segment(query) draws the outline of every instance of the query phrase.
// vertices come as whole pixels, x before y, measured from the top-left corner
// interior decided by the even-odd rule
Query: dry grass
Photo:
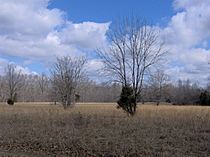
[[[163,106],[147,105],[139,106],[137,113],[134,117],[129,117],[120,110],[117,110],[115,104],[80,104],[67,110],[63,110],[62,106],[57,106],[46,104],[35,103],[33,104],[17,104],[14,106],[0,105],[0,156],[10,156],[14,157],[19,156],[70,156],[155,156],[210,156],[210,107],[186,106],[173,106],[161,105]]]

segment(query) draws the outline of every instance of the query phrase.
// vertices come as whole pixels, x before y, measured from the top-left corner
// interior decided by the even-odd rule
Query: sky
[[[165,47],[169,50],[169,55],[167,61],[164,65],[164,70],[174,81],[180,79],[184,80],[189,79],[200,84],[205,84],[209,76],[210,70],[208,63],[210,56],[210,0],[0,0],[0,74],[4,73],[5,66],[9,63],[16,64],[17,68],[26,74],[40,74],[44,72],[49,74],[49,70],[56,58],[67,55],[74,56],[86,56],[88,60],[87,67],[90,77],[94,79],[100,79],[96,72],[102,65],[99,59],[95,57],[95,49],[102,47],[107,44],[106,33],[111,29],[110,25],[119,18],[132,15],[137,16],[146,20],[159,31],[161,39],[165,40]]]

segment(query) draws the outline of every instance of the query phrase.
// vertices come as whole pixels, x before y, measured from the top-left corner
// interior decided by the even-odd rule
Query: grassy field
[[[4,104],[0,104],[0,156],[9,156],[13,157],[22,156],[42,157],[49,156],[119,156],[175,156],[179,157],[186,156],[204,157],[205,156],[210,157],[210,107],[188,106],[176,106],[164,105],[156,106],[151,104],[143,105],[139,105],[136,115],[132,117],[127,116],[123,111],[116,109],[116,104],[79,104],[74,107],[67,110],[63,110],[62,106],[57,106],[46,104],[33,103],[35,104],[17,104],[14,106],[9,106]]]

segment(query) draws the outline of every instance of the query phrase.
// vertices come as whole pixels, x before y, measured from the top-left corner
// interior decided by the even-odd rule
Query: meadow
[[[180,106],[164,105],[156,106],[152,104],[138,105],[136,116],[129,116],[121,110],[117,109],[114,103],[105,104],[90,103],[82,104],[78,104],[66,110],[59,105],[51,105],[47,103],[18,103],[13,106],[9,106],[5,104],[0,104],[0,156],[22,157],[29,156],[33,157],[58,156],[100,156],[104,157],[119,156],[155,156],[160,157],[164,156],[191,157],[196,156],[206,157],[210,156],[210,107],[190,106]]]

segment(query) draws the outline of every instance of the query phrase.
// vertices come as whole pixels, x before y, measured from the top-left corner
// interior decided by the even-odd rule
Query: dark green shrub
[[[166,100],[167,103],[171,103],[171,101],[169,98],[167,99]]]
[[[206,91],[205,91],[201,93],[199,99],[200,99],[200,103],[199,104],[203,106],[207,106],[210,105],[210,94]]]
[[[136,110],[136,100],[133,89],[131,88],[132,87],[126,86],[122,88],[122,90],[119,101],[117,102],[118,104],[118,108],[122,108],[123,110],[132,115],[134,115],[134,114]]]
[[[12,99],[8,99],[7,102],[7,104],[12,105],[14,105],[14,101]]]
[[[80,95],[79,94],[75,94],[75,101],[78,102],[80,101]]]

